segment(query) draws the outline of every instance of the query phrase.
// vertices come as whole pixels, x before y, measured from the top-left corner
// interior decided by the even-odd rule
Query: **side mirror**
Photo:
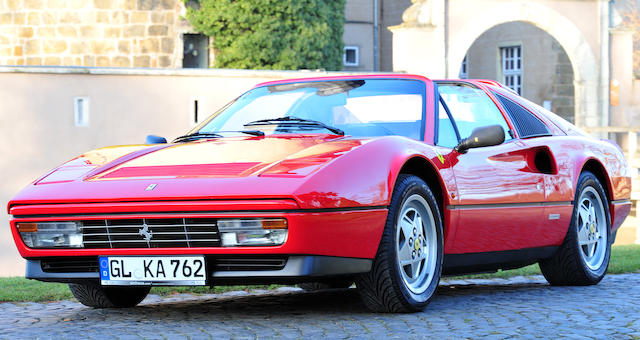
[[[166,138],[154,135],[147,135],[145,142],[145,144],[158,144],[167,143],[167,142]]]
[[[465,153],[468,149],[482,147],[498,145],[504,142],[505,138],[505,132],[501,125],[491,125],[474,129],[469,137],[461,141],[455,148],[456,151],[460,153]]]

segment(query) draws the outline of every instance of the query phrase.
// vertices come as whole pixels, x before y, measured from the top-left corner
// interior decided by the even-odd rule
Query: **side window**
[[[505,132],[505,140],[513,139],[508,132],[510,129],[499,109],[483,90],[466,84],[448,83],[438,84],[439,91],[449,109],[458,129],[461,139],[469,137],[473,130],[479,127],[491,125],[501,125]]]
[[[439,106],[438,131],[437,145],[450,148],[454,148],[459,142],[453,125],[444,107],[440,101]]]

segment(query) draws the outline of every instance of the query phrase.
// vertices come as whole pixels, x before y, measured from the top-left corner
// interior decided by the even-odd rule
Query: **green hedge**
[[[224,68],[255,69],[278,69],[282,70],[313,69],[340,70],[342,65],[344,13],[345,0],[199,0],[199,6],[190,6],[187,10],[186,18],[197,31],[211,37],[215,55],[215,67]]]

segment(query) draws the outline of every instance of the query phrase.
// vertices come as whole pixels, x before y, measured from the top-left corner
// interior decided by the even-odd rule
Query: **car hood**
[[[332,135],[288,135],[284,136],[250,137],[233,137],[174,144],[118,146],[93,150],[69,161],[33,183],[17,195],[9,204],[32,203],[83,202],[194,199],[272,198],[288,196],[312,174],[327,164],[367,142],[367,139],[358,139]]]

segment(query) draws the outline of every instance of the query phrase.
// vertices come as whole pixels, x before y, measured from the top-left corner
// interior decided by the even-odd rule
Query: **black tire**
[[[372,265],[372,270],[368,273],[360,275],[356,278],[356,285],[363,301],[368,308],[376,312],[413,312],[423,310],[433,297],[437,288],[442,270],[443,248],[443,233],[442,221],[436,198],[426,183],[417,176],[409,175],[399,175],[391,200],[386,223],[377,253]],[[429,250],[429,255],[425,254],[424,266],[420,267],[427,272],[427,278],[422,282],[421,290],[417,290],[408,283],[406,269],[402,269],[399,260],[401,251],[398,246],[400,235],[404,230],[399,225],[399,219],[404,217],[403,209],[410,201],[417,199],[418,194],[426,204],[424,211],[433,218],[433,227],[429,220],[429,228],[423,223],[423,230],[430,228],[432,237],[423,236],[421,243],[432,242],[433,250]],[[432,248],[421,248],[416,244],[414,250]],[[412,257],[414,252],[411,248]]]
[[[124,308],[133,307],[140,303],[149,293],[151,287],[103,287],[97,284],[89,283],[83,283],[81,284],[69,284],[69,288],[76,299],[81,303],[86,306],[94,308]]]
[[[559,249],[552,257],[539,262],[540,269],[548,282],[552,285],[595,285],[605,276],[609,264],[611,249],[611,223],[607,197],[601,184],[595,175],[590,172],[586,171],[580,175],[576,189],[573,212],[569,228],[562,244]],[[592,230],[604,229],[600,232],[593,239],[604,237],[594,248],[594,257],[596,251],[601,252],[596,261],[592,263],[585,249],[586,245],[580,245],[580,237],[579,232],[583,232],[586,225],[583,222],[585,216],[580,216],[581,204],[586,198],[590,198],[601,204],[601,216],[595,218],[599,221],[589,225],[586,235],[591,235]],[[594,204],[594,210],[598,209]],[[601,222],[606,224],[601,226]]]
[[[354,280],[353,278],[334,278],[336,279],[319,280],[321,281],[300,283],[298,286],[306,291],[314,291],[332,289],[344,289],[348,288],[353,284]]]

